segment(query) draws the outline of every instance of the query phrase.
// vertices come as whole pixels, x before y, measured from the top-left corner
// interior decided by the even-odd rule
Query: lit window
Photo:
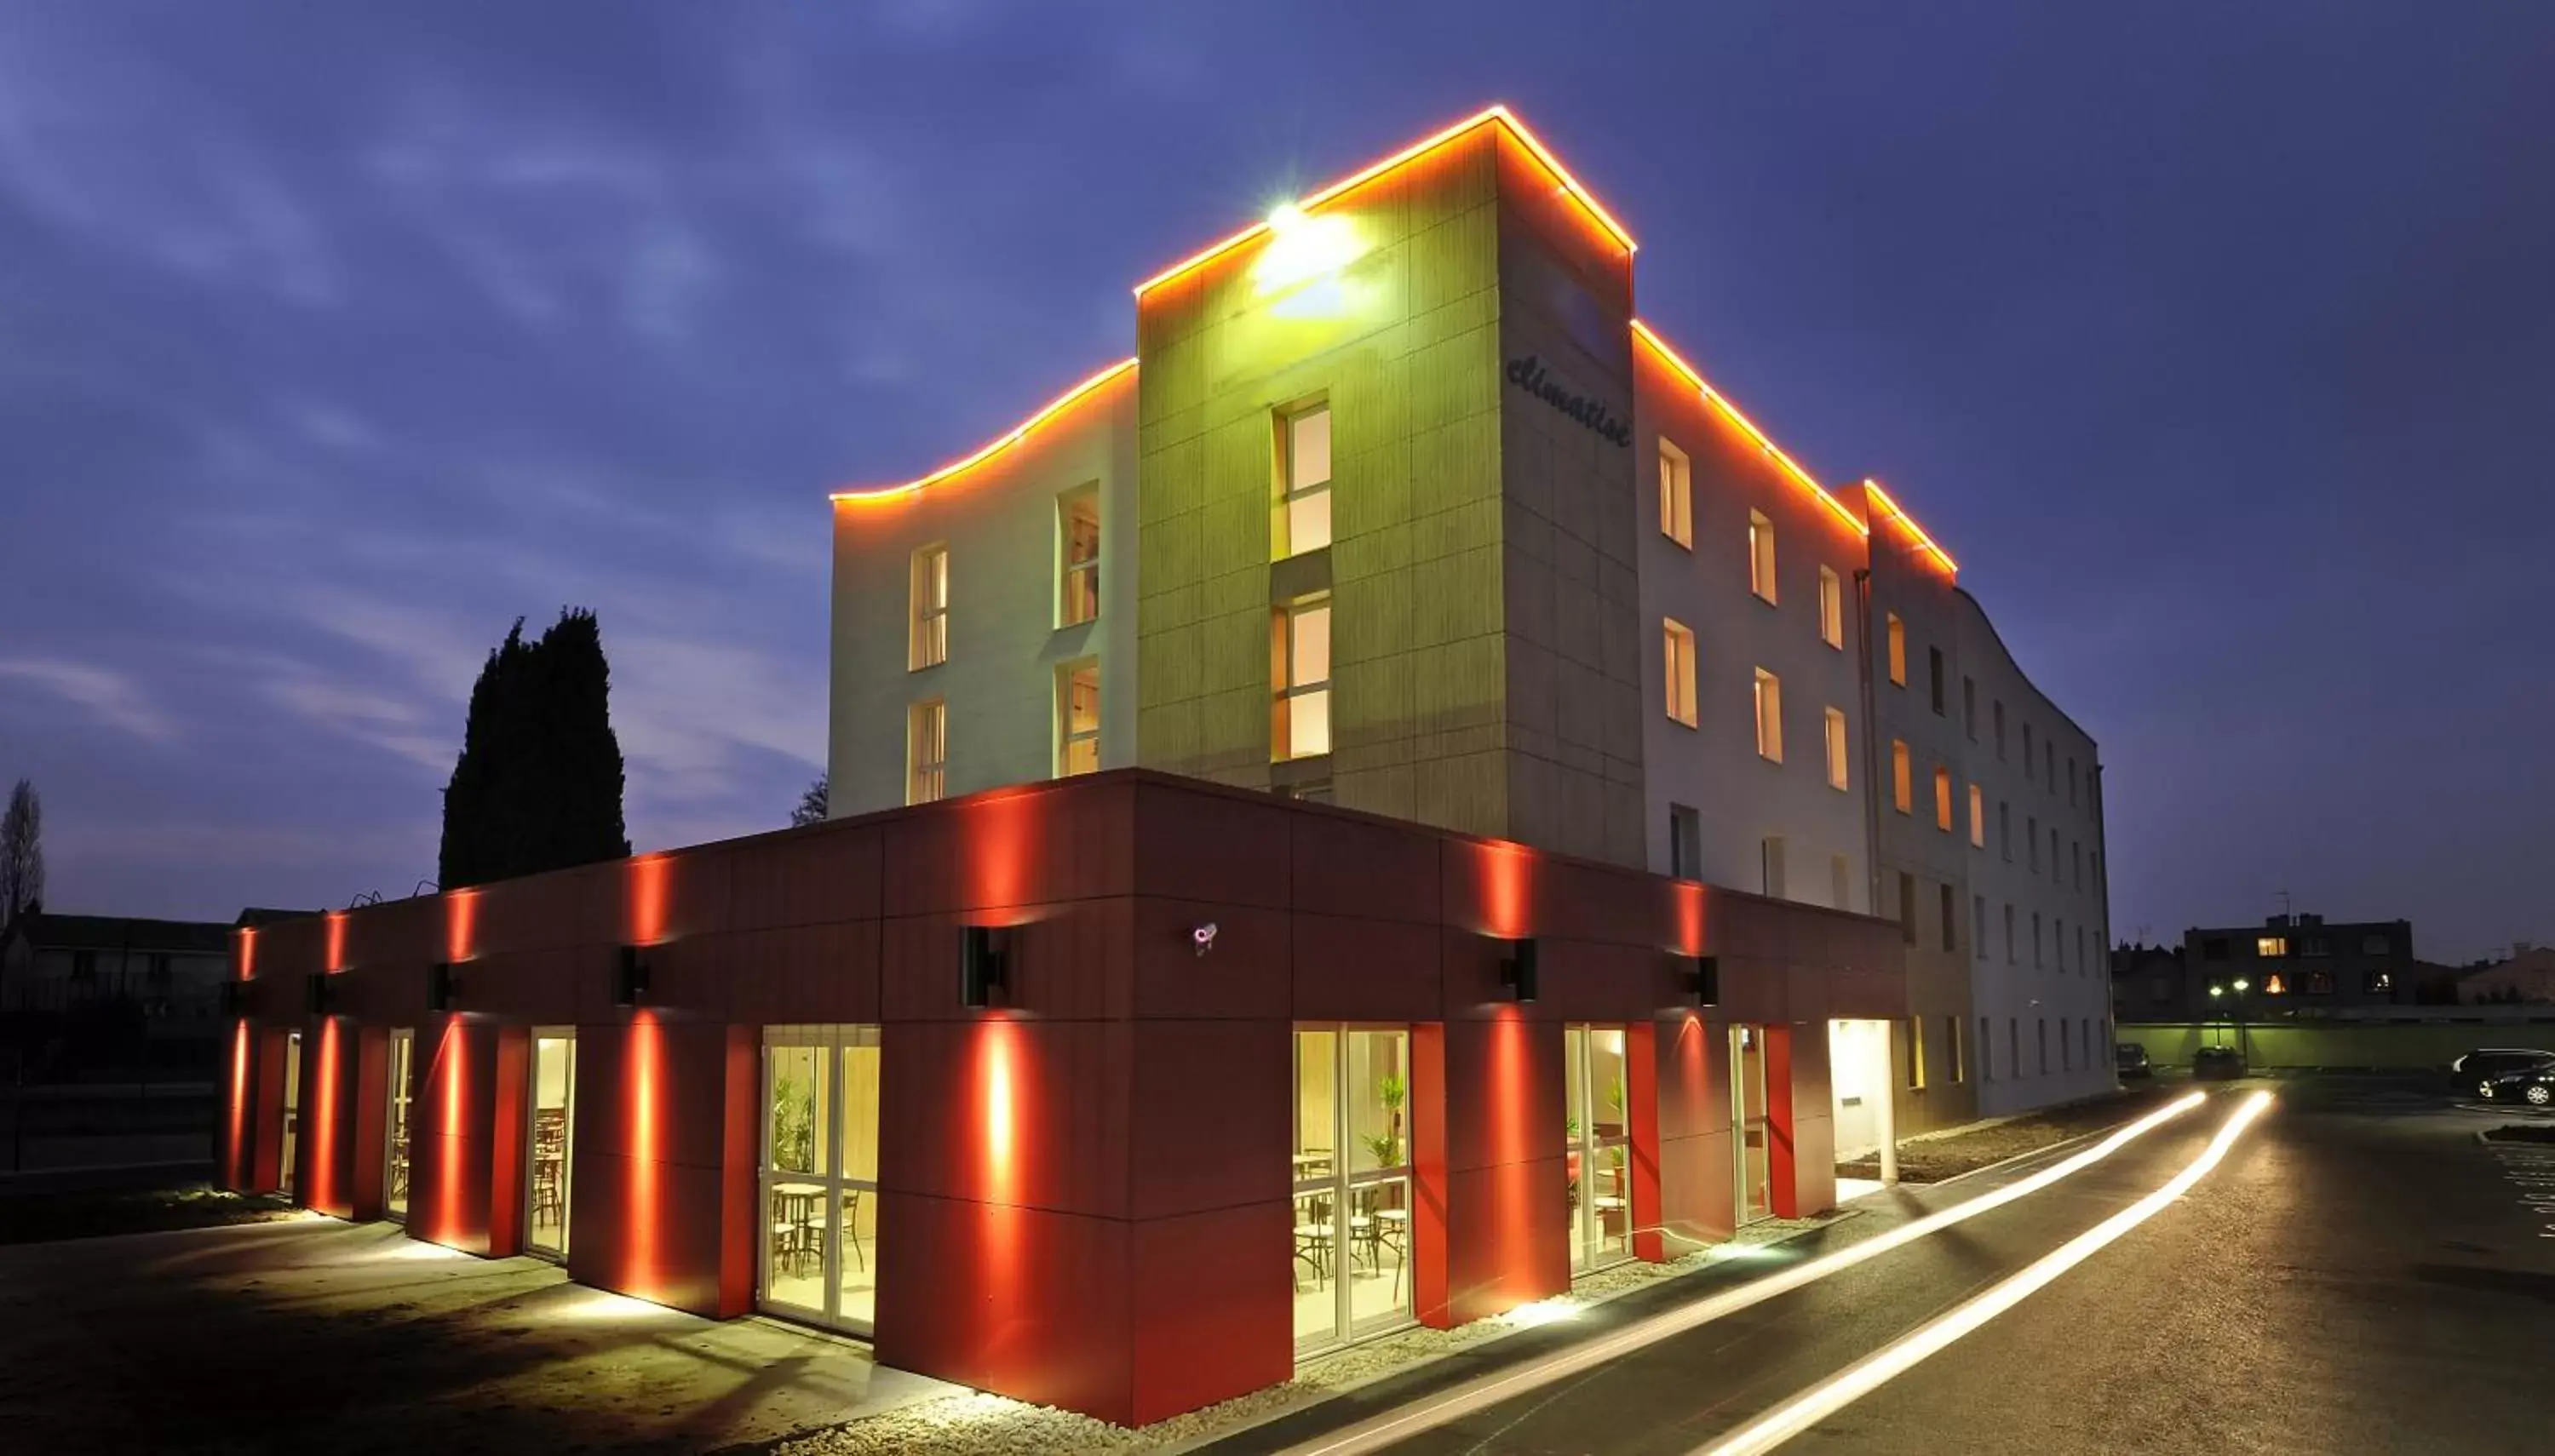
[[[1973,846],[1984,848],[1986,843],[1986,832],[1983,789],[1978,784],[1972,784],[1968,788],[1970,828],[1970,839]]]
[[[1278,667],[1273,739],[1278,759],[1294,759],[1330,753],[1330,601],[1326,598],[1284,609],[1276,614],[1276,640],[1272,651]]]
[[[1332,537],[1330,486],[1332,475],[1332,444],[1331,414],[1326,405],[1284,417],[1281,423],[1281,496],[1277,515],[1276,555],[1283,557],[1329,546]]]
[[[2365,985],[2366,992],[2370,994],[2378,994],[2391,993],[2392,985],[2391,972],[2382,970],[2366,972]]]
[[[1846,790],[1850,788],[1848,734],[1846,716],[1841,709],[1830,707],[1825,710],[1825,731],[1828,781],[1833,789]]]
[[[2281,958],[2288,954],[2286,937],[2274,936],[2265,936],[2257,938],[2257,956],[2264,958]]]
[[[1965,1080],[1965,1064],[1961,1019],[1955,1015],[1944,1018],[1950,1081],[1956,1085]]]
[[[1832,568],[1822,565],[1819,569],[1819,628],[1821,640],[1832,648],[1843,651],[1843,612],[1841,579]]]
[[[1948,833],[1952,831],[1954,824],[1954,810],[1952,778],[1947,767],[1938,766],[1934,772],[1935,806],[1938,830]]]
[[[1770,605],[1777,600],[1776,588],[1774,531],[1770,520],[1761,512],[1752,509],[1750,516],[1749,536],[1751,591]]]
[[[1903,1043],[1906,1048],[1906,1085],[1912,1090],[1922,1090],[1926,1085],[1926,1072],[1922,1018],[1910,1016],[1902,1026]]]
[[[1688,456],[1662,437],[1658,443],[1658,496],[1660,533],[1681,546],[1691,547],[1690,495],[1690,470]]]
[[[1058,498],[1058,626],[1069,627],[1094,620],[1100,611],[1099,584],[1100,525],[1096,487],[1085,487]]]
[[[1896,811],[1902,814],[1912,814],[1911,757],[1908,747],[1903,740],[1892,740],[1891,755],[1893,783],[1893,801]]]
[[[947,659],[948,553],[945,546],[929,546],[914,552],[910,567],[910,671],[942,665]]]
[[[2284,977],[2279,973],[2275,972],[2266,976],[2263,988],[2266,995],[2278,996],[2287,994],[2287,987]]]
[[[940,800],[945,794],[946,743],[946,707],[941,699],[929,699],[910,705],[908,727],[908,803],[922,803]]]
[[[1691,630],[1672,619],[1662,619],[1665,696],[1664,705],[1667,716],[1685,726],[1693,728],[1697,724],[1695,641]]]
[[[1905,687],[1907,678],[1904,623],[1895,613],[1887,613],[1886,621],[1888,679],[1895,685]]]
[[[1760,667],[1755,673],[1755,712],[1757,749],[1762,758],[1778,763],[1782,760],[1780,679]]]
[[[1100,769],[1100,687],[1098,663],[1088,660],[1057,667],[1058,690],[1056,772],[1060,778],[1092,773]]]

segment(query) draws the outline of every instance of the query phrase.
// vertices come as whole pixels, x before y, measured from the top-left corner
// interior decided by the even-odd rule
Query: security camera
[[[1195,925],[1191,931],[1191,938],[1194,950],[1197,955],[1202,956],[1209,952],[1213,947],[1219,928],[1216,922],[1210,921]]]

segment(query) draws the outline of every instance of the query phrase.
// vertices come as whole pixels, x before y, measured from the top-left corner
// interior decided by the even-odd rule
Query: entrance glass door
[[[384,1206],[387,1218],[405,1224],[409,1206],[411,1074],[413,1050],[413,1031],[401,1029],[390,1031],[386,1057]]]
[[[1294,1343],[1301,1354],[1410,1323],[1413,1293],[1410,1275],[1410,1129],[1407,1097],[1408,1035],[1407,1028],[1298,1027],[1294,1034],[1294,1128],[1290,1162],[1293,1191],[1292,1266],[1295,1294]]]
[[[1573,1230],[1573,1271],[1584,1273],[1630,1258],[1629,1148],[1624,1028],[1573,1025],[1565,1030],[1565,1068],[1567,1162]]]
[[[528,1189],[527,1243],[532,1252],[562,1261],[566,1257],[573,1127],[574,1033],[566,1029],[537,1030],[533,1038],[530,1117],[531,1176]]]
[[[874,1328],[878,1257],[877,1149],[882,1037],[876,1026],[767,1027],[765,1038],[759,1189],[765,1214],[760,1224],[758,1303],[787,1317],[867,1335]]]
[[[1744,1225],[1771,1217],[1768,1122],[1764,1056],[1764,1028],[1752,1024],[1731,1027],[1732,1106],[1736,1154],[1737,1222]]]
[[[281,1113],[282,1135],[279,1161],[279,1189],[290,1198],[298,1191],[296,1186],[301,1067],[304,1037],[300,1031],[289,1032],[284,1068],[284,1082]]]

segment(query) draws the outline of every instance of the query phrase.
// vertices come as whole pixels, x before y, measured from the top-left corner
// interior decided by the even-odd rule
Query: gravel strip
[[[1077,1413],[977,1392],[920,1402],[781,1442],[775,1456],[1055,1456],[1059,1453],[1157,1453],[1218,1437],[1348,1390],[1552,1320],[1666,1279],[1686,1275],[1854,1216],[1850,1209],[1810,1219],[1763,1221],[1740,1230],[1736,1237],[1664,1263],[1631,1262],[1576,1278],[1570,1293],[1448,1330],[1413,1328],[1300,1363],[1291,1381],[1140,1428],[1122,1427]]]

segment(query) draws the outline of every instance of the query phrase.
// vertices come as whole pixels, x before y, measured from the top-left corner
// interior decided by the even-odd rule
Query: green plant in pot
[[[777,1080],[774,1090],[773,1154],[777,1168],[813,1172],[815,1132],[812,1100],[796,1079],[785,1076]]]

